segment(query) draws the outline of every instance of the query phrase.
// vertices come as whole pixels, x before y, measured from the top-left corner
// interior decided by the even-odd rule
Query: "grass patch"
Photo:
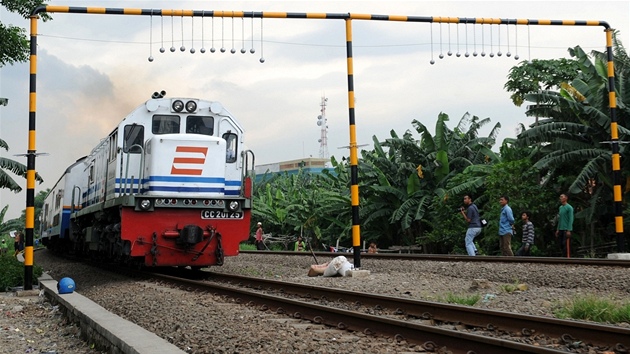
[[[256,245],[254,244],[244,242],[239,244],[239,250],[251,251],[256,250]]]
[[[517,290],[518,290],[517,284],[503,284],[499,286],[503,291],[507,293],[511,293]]]
[[[440,298],[440,301],[448,303],[464,305],[471,306],[475,305],[481,298],[480,294],[466,295],[459,295],[449,292],[445,296]]]
[[[259,270],[255,268],[251,267],[246,267],[241,269],[242,274],[246,275],[247,276],[260,276],[261,274]]]
[[[513,283],[509,284],[504,284],[500,285],[500,287],[503,291],[507,293],[511,293],[517,291],[526,291],[529,287],[525,284],[520,283],[518,279],[515,279]]]
[[[630,303],[620,304],[612,300],[604,299],[592,295],[588,296],[581,296],[561,303],[560,307],[554,311],[554,315],[559,318],[566,319],[568,318],[573,319],[586,320],[605,323],[613,323],[630,322]]]

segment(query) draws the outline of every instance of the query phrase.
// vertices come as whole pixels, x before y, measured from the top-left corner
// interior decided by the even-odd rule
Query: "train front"
[[[129,134],[125,143],[127,152],[121,161],[130,161],[131,168],[122,168],[120,182],[131,181],[127,186],[119,185],[119,195],[133,196],[133,207],[121,209],[121,238],[131,243],[130,257],[144,257],[144,264],[148,266],[189,266],[197,268],[213,265],[222,265],[224,256],[237,256],[240,242],[246,240],[249,235],[252,202],[251,197],[252,181],[248,173],[253,170],[253,154],[243,147],[243,130],[230,113],[217,102],[180,98],[148,100],[145,106],[150,123],[146,124],[142,146],[134,146],[134,134]],[[134,170],[134,165],[138,166],[138,186],[134,189],[135,177],[130,177]]]

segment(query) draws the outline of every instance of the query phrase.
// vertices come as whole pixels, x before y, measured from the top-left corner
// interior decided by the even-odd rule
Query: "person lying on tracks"
[[[332,261],[321,264],[311,265],[308,274],[309,277],[313,277],[321,275],[325,277],[346,276],[348,271],[354,269],[354,265],[347,260],[345,256],[337,256]]]

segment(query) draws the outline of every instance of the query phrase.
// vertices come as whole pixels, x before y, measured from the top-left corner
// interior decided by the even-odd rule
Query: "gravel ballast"
[[[289,320],[285,317],[234,303],[230,300],[206,294],[191,293],[154,283],[129,279],[75,262],[62,260],[46,251],[38,251],[34,261],[56,279],[68,276],[75,280],[78,292],[111,311],[159,335],[189,353],[255,353],[302,352],[325,353],[352,352],[381,353],[422,352],[420,347],[406,342],[398,343],[388,339],[367,337],[360,333],[347,333]],[[310,256],[243,254],[236,257],[227,258],[223,267],[211,267],[212,271],[244,275],[363,292],[376,293],[423,300],[440,301],[449,294],[464,296],[479,294],[482,299],[474,306],[541,316],[552,316],[556,306],[577,296],[591,295],[627,303],[630,298],[630,279],[627,268],[510,263],[450,262],[372,259],[362,258],[362,269],[371,271],[366,278],[339,278],[307,277],[308,268],[315,260]],[[3,310],[0,319],[3,353],[40,353],[73,354],[98,352],[78,339],[78,329],[67,323],[49,303],[38,298],[26,300],[4,295],[0,302]],[[524,284],[520,290],[512,291],[512,285]],[[320,257],[319,263],[331,260]]]

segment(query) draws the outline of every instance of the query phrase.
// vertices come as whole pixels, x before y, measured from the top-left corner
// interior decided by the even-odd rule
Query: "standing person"
[[[477,207],[474,203],[470,195],[466,194],[463,199],[463,201],[467,208],[461,207],[460,210],[461,213],[468,224],[468,227],[465,238],[465,247],[469,256],[476,256],[477,252],[474,242],[474,238],[481,233],[481,225],[480,220],[479,211]]]
[[[570,241],[571,237],[574,218],[574,211],[572,206],[568,202],[568,198],[566,194],[561,194],[559,198],[561,205],[559,208],[558,217],[558,222],[557,229],[555,233],[555,236],[558,241],[559,236],[560,246],[562,253],[562,257],[570,258]]]
[[[257,250],[263,250],[265,249],[263,239],[263,234],[262,223],[260,222],[257,223],[257,228],[255,236],[255,241]]]
[[[18,246],[20,252],[24,250],[25,242],[25,237],[23,232],[20,232],[20,237],[19,241]]]
[[[529,220],[530,216],[530,212],[525,210],[522,214],[523,227],[522,244],[516,254],[518,256],[529,256],[531,247],[534,241],[534,228],[533,223]]]
[[[18,254],[20,250],[19,249],[20,242],[21,236],[20,232],[16,232],[15,234],[14,243],[14,256]]]
[[[301,236],[298,236],[297,241],[296,240],[294,251],[299,252],[306,251],[305,242],[303,241]]]
[[[514,228],[514,220],[513,213],[509,205],[509,197],[505,196],[500,196],[499,202],[502,207],[500,215],[499,228],[499,235],[500,247],[502,256],[512,256],[514,255],[511,248],[511,239],[513,234]]]

